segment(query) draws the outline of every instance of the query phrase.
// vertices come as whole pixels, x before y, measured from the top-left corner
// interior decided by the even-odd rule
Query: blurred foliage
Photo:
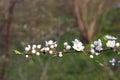
[[[66,41],[70,43],[71,45],[71,40],[75,39],[73,38],[78,38],[79,40],[79,31],[75,20],[73,11],[72,2],[69,0],[25,0],[18,2],[15,8],[14,14],[14,18],[12,32],[12,48],[10,62],[7,69],[6,80],[39,80],[42,72],[41,61],[41,59],[44,64],[47,61],[48,57],[47,55],[43,55],[38,57],[34,57],[34,56],[27,60],[24,56],[20,55],[14,54],[14,50],[16,49],[22,51],[24,50],[24,46],[28,44],[39,43],[43,44],[44,40],[53,39],[58,41],[59,45],[58,49],[62,49],[62,43]],[[119,80],[120,78],[119,74],[120,72],[119,68],[116,70],[113,69],[108,62],[113,56],[118,56],[111,54],[113,52],[109,51],[107,54],[99,56],[94,59],[88,59],[90,58],[85,55],[81,54],[66,54],[61,58],[54,57],[50,60],[47,75],[45,76],[45,80],[81,80],[79,79],[86,80]],[[96,38],[96,39],[107,34],[111,34],[116,36],[120,42],[120,22],[120,7],[112,7],[112,9],[110,5],[111,10],[108,12],[106,21],[104,22],[102,32]],[[0,52],[0,70],[1,68],[2,62],[4,58],[6,41],[6,27],[7,12],[9,4],[9,0],[0,0]],[[101,66],[96,60],[97,60],[101,61],[99,62],[103,64],[106,66]]]

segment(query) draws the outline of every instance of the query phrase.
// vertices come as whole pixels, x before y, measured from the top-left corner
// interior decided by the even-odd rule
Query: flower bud
[[[55,44],[54,43],[54,47],[57,47],[59,45]]]
[[[32,49],[36,49],[34,48],[38,47],[34,44],[32,47]]]
[[[34,54],[35,52],[36,54],[36,50],[34,48],[31,52]]]
[[[39,56],[40,54],[41,53],[37,52],[36,55]]]
[[[50,49],[51,48],[47,47],[46,46],[45,51],[49,51]]]
[[[119,47],[120,45],[120,43],[116,43],[116,47]]]
[[[91,48],[94,48],[96,46],[93,44],[91,44]]]
[[[60,53],[59,51],[59,55],[57,56],[62,57],[63,56],[61,51]]]
[[[71,48],[70,44],[69,46],[68,44],[66,47],[66,50],[70,50]]]
[[[28,56],[30,55],[25,55],[26,58],[30,57]]]
[[[37,49],[38,47],[40,50],[41,46],[42,45],[37,45]]]
[[[64,46],[67,46],[69,44],[66,42],[64,42]]]
[[[53,54],[53,51],[51,50],[50,49],[49,54]]]
[[[50,48],[53,49],[54,47],[54,45],[51,45]]]
[[[92,55],[90,55],[90,58],[94,58],[94,56]]]

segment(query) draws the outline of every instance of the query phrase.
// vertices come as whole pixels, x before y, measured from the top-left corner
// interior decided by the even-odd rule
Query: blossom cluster
[[[91,45],[90,54],[91,52],[90,57],[91,58],[93,58],[93,55],[99,55],[102,50],[103,50],[102,45],[101,39],[98,39],[98,41],[94,41],[93,45],[92,43]]]
[[[57,41],[49,40],[50,41],[45,41],[45,45],[43,46],[40,44],[36,45],[36,44],[31,45],[27,45],[27,47],[25,47],[25,53],[24,53],[26,58],[27,58],[32,55],[36,55],[38,56],[42,54],[47,54],[55,56],[62,57],[64,53],[68,53],[66,52],[70,53],[67,51],[71,51],[71,50],[76,52],[77,53],[82,53],[82,52],[88,55],[89,55],[90,58],[94,58],[94,56],[96,56],[100,55],[103,51],[107,49],[110,50],[108,49],[115,51],[113,52],[118,52],[120,47],[120,43],[118,41],[117,43],[117,38],[113,36],[107,35],[105,37],[106,40],[105,45],[103,43],[101,39],[99,39],[95,41],[91,44],[90,45],[90,50],[86,50],[84,44],[80,41],[78,39],[74,39],[74,40],[70,42],[72,42],[72,46],[71,44],[70,46],[68,42],[64,42],[63,45],[63,49],[62,51],[58,51],[57,49],[58,45]],[[110,63],[114,66],[116,62],[115,58],[114,57],[111,61],[110,59]]]
[[[25,47],[26,55],[25,55],[27,59],[29,56],[29,54],[38,55],[39,57],[40,53],[39,50],[41,47],[41,45],[37,45],[33,44],[34,45],[27,45],[29,46]]]

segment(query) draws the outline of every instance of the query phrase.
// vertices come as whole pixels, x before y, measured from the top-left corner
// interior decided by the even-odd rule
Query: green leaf
[[[107,41],[107,39],[105,37],[101,38],[105,41]]]
[[[17,54],[22,54],[20,51],[16,50],[13,51]]]

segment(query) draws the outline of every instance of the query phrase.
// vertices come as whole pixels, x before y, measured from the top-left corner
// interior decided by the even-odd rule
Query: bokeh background
[[[58,49],[61,49],[63,46],[63,42],[67,41],[69,43],[76,38],[79,39],[89,47],[88,43],[90,43],[98,38],[100,38],[105,35],[109,34],[114,36],[118,38],[118,41],[120,41],[120,0],[0,0],[0,72],[2,72],[3,68],[3,63],[4,65],[6,59],[6,55],[10,54],[10,58],[8,55],[8,62],[6,62],[4,74],[4,80],[82,80],[119,80],[120,78],[119,73],[120,75],[120,64],[114,67],[110,66],[109,60],[113,57],[115,57],[120,58],[111,51],[107,51],[106,54],[102,55],[99,56],[94,59],[90,59],[88,56],[81,54],[65,54],[62,58],[54,57],[50,59],[49,60],[48,55],[46,55],[34,56],[26,59],[24,55],[18,55],[14,53],[14,50],[23,51],[24,51],[24,47],[29,44],[44,44],[44,41],[50,39],[58,41],[59,46]],[[1,76],[1,80],[3,80],[2,78]]]

